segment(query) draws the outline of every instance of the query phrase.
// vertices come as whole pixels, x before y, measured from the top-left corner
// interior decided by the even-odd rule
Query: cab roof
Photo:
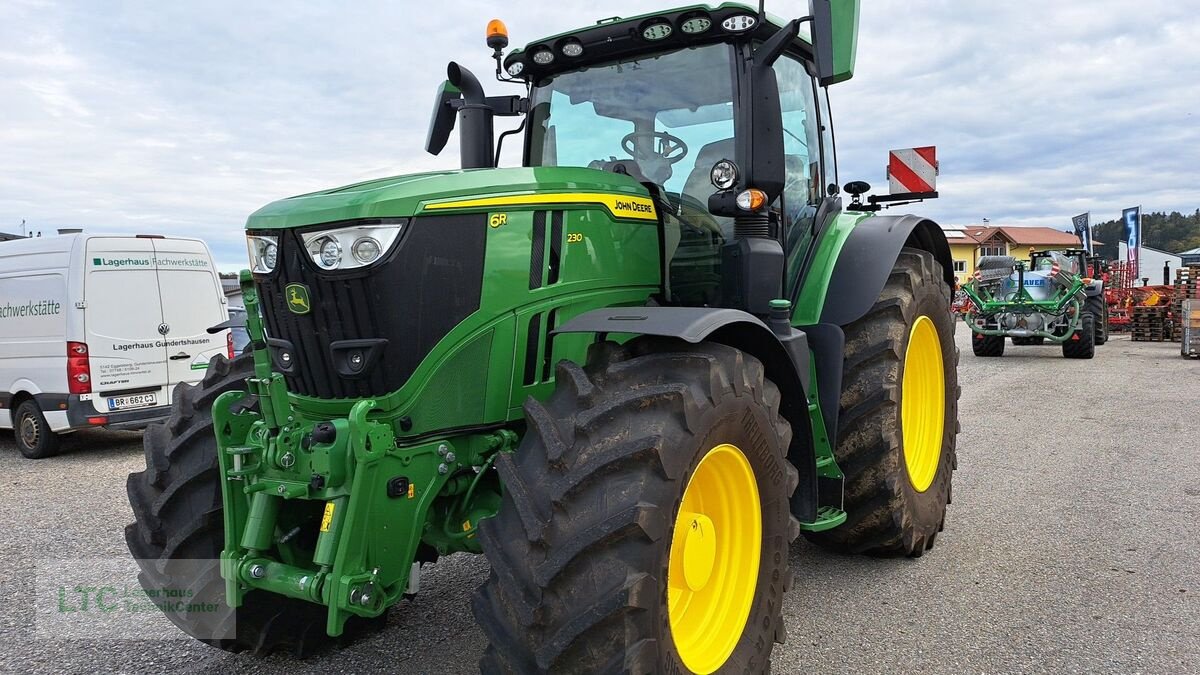
[[[724,3],[717,6],[693,5],[626,18],[615,17],[598,20],[595,25],[562,33],[531,42],[522,49],[514,49],[503,62],[509,75],[535,82],[549,75],[638,55],[674,50],[710,43],[767,39],[788,22],[772,15],[760,17],[757,9],[741,3]],[[803,24],[800,37],[794,40],[794,47],[811,56],[811,45],[806,32],[808,24]]]

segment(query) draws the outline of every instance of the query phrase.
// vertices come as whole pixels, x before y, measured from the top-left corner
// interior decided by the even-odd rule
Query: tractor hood
[[[610,201],[625,195],[635,198],[633,206],[647,203],[648,191],[634,179],[624,175],[592,169],[563,167],[480,169],[422,173],[374,180],[284,199],[270,204],[253,213],[247,221],[247,230],[280,229],[355,219],[414,216],[426,212],[434,213],[447,206],[485,208],[488,202],[500,198],[527,195],[596,195]]]

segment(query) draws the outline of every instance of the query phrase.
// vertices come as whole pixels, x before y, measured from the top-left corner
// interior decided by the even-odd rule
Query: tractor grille
[[[273,274],[256,277],[268,336],[276,353],[283,343],[290,344],[294,365],[284,374],[289,392],[326,399],[382,396],[400,389],[439,340],[480,306],[486,227],[484,214],[409,218],[397,245],[379,262],[362,269],[341,272],[320,270],[303,249],[301,232],[331,229],[380,221],[353,221],[328,223],[298,231],[268,231],[263,234],[280,234],[278,268]],[[355,377],[339,373],[332,346],[341,340],[387,340],[367,369]],[[297,315],[287,308],[284,289],[290,283],[301,283],[308,287],[311,312]]]

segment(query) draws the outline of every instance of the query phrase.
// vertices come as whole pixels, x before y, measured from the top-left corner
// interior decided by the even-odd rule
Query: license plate
[[[157,404],[157,393],[144,393],[118,397],[113,397],[108,399],[108,409],[111,411],[137,408],[153,406]]]

